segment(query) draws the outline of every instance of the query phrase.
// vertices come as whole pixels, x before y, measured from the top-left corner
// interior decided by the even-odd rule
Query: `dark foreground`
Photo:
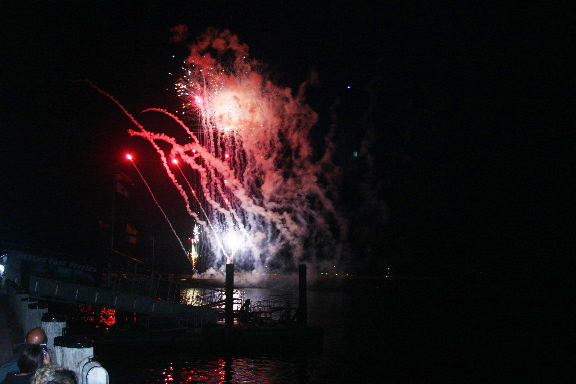
[[[216,383],[258,382],[281,383],[374,383],[391,382],[408,383],[449,382],[566,382],[571,380],[576,350],[576,335],[574,323],[574,302],[569,283],[551,280],[544,281],[469,279],[350,279],[339,285],[309,291],[309,324],[325,330],[322,350],[305,350],[282,344],[266,350],[240,349],[206,351],[193,344],[172,354],[155,350],[152,345],[137,355],[108,352],[100,358],[116,383],[153,383],[162,381]]]
[[[572,282],[549,279],[421,279],[411,278],[375,279],[358,278],[342,281],[338,284],[319,285],[308,292],[309,310],[309,325],[321,328],[324,334],[321,348],[303,348],[283,339],[263,349],[244,341],[244,347],[230,347],[230,340],[222,340],[223,348],[208,348],[192,336],[184,342],[158,344],[153,339],[130,348],[120,340],[94,346],[97,358],[109,372],[111,383],[125,384],[171,382],[184,383],[229,383],[252,382],[283,383],[422,383],[441,382],[520,383],[535,382],[557,383],[572,382],[576,357],[576,325],[575,299]]]
[[[574,319],[574,298],[570,284],[554,280],[493,280],[480,279],[410,279],[379,282],[358,281],[349,286],[345,294],[344,325],[350,377],[365,382],[431,382],[441,380],[468,382],[563,382],[572,378],[571,369],[575,361],[576,343]]]

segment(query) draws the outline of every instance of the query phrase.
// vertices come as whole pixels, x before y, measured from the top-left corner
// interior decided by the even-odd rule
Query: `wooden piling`
[[[305,264],[299,264],[299,298],[298,313],[299,311],[298,320],[299,324],[303,326],[307,326],[307,268]]]
[[[231,264],[226,264],[226,270],[225,293],[225,325],[227,329],[232,329],[234,324],[234,314],[233,307],[234,301],[233,297],[234,283],[234,264],[230,263]]]

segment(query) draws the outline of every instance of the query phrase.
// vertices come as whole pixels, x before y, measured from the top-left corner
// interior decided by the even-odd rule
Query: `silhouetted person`
[[[26,343],[31,344],[46,344],[47,340],[47,337],[45,332],[42,327],[37,327],[30,330],[27,334],[26,339]]]
[[[282,323],[290,323],[290,322],[292,318],[292,309],[289,302],[286,302],[285,309],[281,315],[279,321]]]
[[[250,299],[247,299],[244,303],[240,309],[239,314],[239,322],[248,322],[248,318],[250,309],[250,303],[251,303]]]
[[[6,376],[9,372],[18,370],[18,359],[23,349],[29,344],[39,345],[41,344],[45,347],[47,340],[46,333],[40,326],[29,331],[26,336],[25,344],[20,345],[16,348],[16,352],[10,357],[3,361],[0,367],[0,381],[4,380]]]
[[[26,345],[19,354],[17,363],[18,371],[13,371],[8,373],[2,384],[30,384],[33,375],[36,371],[38,369],[44,365],[50,363],[50,358],[46,351],[39,344],[26,344]]]

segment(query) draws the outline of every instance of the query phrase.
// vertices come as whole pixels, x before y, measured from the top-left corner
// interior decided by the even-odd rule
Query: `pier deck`
[[[217,322],[217,314],[212,308],[192,306],[171,301],[154,299],[149,297],[115,291],[97,287],[54,280],[38,277],[30,276],[28,293],[32,296],[43,299],[64,301],[72,303],[100,306],[125,311],[157,316],[178,317],[185,317],[197,323],[196,327]]]

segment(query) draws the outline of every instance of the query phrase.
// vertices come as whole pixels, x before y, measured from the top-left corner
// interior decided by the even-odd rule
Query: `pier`
[[[271,295],[261,300],[247,300],[234,287],[234,264],[228,264],[225,277],[219,285],[217,281],[193,280],[173,276],[139,273],[111,269],[99,271],[78,263],[55,262],[45,258],[19,253],[9,263],[6,285],[15,311],[38,314],[31,317],[33,323],[21,324],[23,329],[38,326],[42,315],[49,311],[51,316],[66,309],[68,305],[111,311],[122,318],[131,320],[122,326],[95,326],[67,327],[67,336],[87,337],[94,341],[96,350],[100,352],[109,348],[128,347],[138,348],[150,345],[172,349],[181,347],[185,349],[192,345],[196,348],[256,349],[290,345],[311,347],[322,345],[323,331],[307,325],[306,267],[301,264],[298,277],[297,294],[288,294]],[[184,289],[194,289],[193,297],[184,301],[181,294]],[[29,263],[42,272],[37,274],[27,273]],[[79,273],[62,273],[63,268]],[[49,267],[42,270],[36,266],[43,264]],[[86,272],[93,274],[87,277]]]
[[[177,317],[192,327],[201,327],[208,324],[214,324],[217,320],[217,314],[212,308],[192,306],[166,300],[160,300],[145,296],[129,293],[120,292],[109,289],[72,283],[32,276],[29,281],[28,291],[30,295],[39,299],[63,301],[76,304],[93,305],[141,314],[166,317]]]

